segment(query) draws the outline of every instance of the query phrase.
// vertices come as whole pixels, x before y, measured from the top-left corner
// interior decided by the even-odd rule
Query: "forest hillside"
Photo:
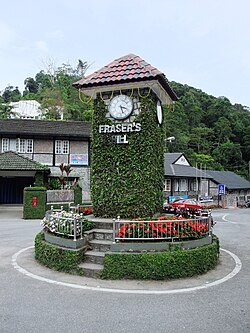
[[[165,151],[170,152],[184,152],[192,164],[202,169],[227,170],[232,171],[249,179],[250,163],[250,108],[239,104],[231,104],[228,98],[211,96],[199,89],[183,84],[175,82],[169,83],[178,96],[178,100],[173,108],[165,108],[166,126],[166,141]],[[88,67],[87,63],[79,60],[76,69],[66,63],[52,71],[41,71],[33,78],[29,77],[24,80],[25,88],[22,94],[17,87],[7,86],[0,94],[0,118],[8,118],[11,113],[10,102],[22,100],[35,100],[39,102],[45,118],[54,120],[60,118],[60,113],[63,109],[63,119],[68,120],[76,120],[91,121],[93,110],[92,102],[77,91],[71,84],[83,76]],[[174,137],[174,140],[168,140],[169,137]]]

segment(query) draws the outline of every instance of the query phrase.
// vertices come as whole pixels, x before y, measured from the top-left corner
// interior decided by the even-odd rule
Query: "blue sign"
[[[225,185],[223,184],[219,184],[218,187],[218,195],[224,195],[225,193]]]

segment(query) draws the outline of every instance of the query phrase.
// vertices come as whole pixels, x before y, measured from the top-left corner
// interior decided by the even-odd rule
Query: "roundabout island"
[[[43,221],[43,231],[36,236],[35,243],[35,257],[37,261],[46,266],[56,270],[84,276],[105,279],[121,279],[164,280],[185,278],[203,274],[216,267],[219,259],[219,240],[212,232],[211,216],[203,217],[187,218],[162,215],[150,220],[136,219],[137,220],[97,218],[92,215],[85,216],[76,212],[54,211],[48,211]]]

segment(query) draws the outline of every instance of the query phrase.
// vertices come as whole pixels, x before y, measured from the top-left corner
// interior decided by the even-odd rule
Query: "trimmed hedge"
[[[74,203],[75,205],[79,204],[82,204],[82,188],[78,185],[73,188],[74,190]]]
[[[45,214],[46,200],[46,188],[44,187],[25,187],[24,190],[24,197],[23,214],[23,218],[26,219],[41,219],[43,218]],[[32,202],[33,198],[36,198],[36,206],[32,206]]]
[[[100,277],[104,279],[129,279],[152,280],[163,280],[185,278],[200,275],[212,269],[217,265],[219,256],[219,239],[214,235],[212,244],[189,250],[181,250],[173,246],[172,250],[168,252],[126,253],[120,253],[106,254],[104,260],[104,268],[101,273]],[[77,266],[83,261],[84,255],[84,249],[76,250],[64,249],[44,241],[44,236],[41,231],[35,238],[35,259],[42,264],[52,269],[68,273],[82,275],[84,274],[83,270]]]
[[[56,270],[74,274],[82,275],[82,270],[78,266],[82,261],[84,253],[83,249],[78,250],[64,249],[44,241],[44,236],[42,232],[41,232],[36,235],[35,240],[35,259],[40,263],[48,267]]]
[[[173,248],[173,250],[168,252],[146,253],[120,253],[106,254],[104,260],[104,269],[101,275],[102,279],[136,279],[159,280],[184,278],[202,274],[214,268],[218,264],[219,250],[219,242],[218,238],[214,236],[212,244],[189,250],[182,250]]]

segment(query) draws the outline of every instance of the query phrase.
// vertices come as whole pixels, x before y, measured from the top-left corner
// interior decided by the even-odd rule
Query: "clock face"
[[[108,108],[110,115],[114,118],[120,120],[122,120],[126,118],[132,113],[133,109],[133,102],[131,98],[129,96],[125,95],[117,95],[111,100],[109,105]]]
[[[163,115],[161,103],[158,99],[157,104],[157,119],[159,124],[161,125],[163,121]]]

